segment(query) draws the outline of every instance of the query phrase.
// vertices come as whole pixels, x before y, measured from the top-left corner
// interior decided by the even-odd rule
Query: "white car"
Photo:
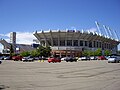
[[[29,57],[23,57],[22,60],[24,62],[33,62],[34,60],[35,59],[31,56],[27,56]]]
[[[119,63],[120,61],[120,56],[110,56],[108,59],[108,63]]]
[[[78,61],[90,60],[90,57],[80,57],[79,59],[78,57]]]

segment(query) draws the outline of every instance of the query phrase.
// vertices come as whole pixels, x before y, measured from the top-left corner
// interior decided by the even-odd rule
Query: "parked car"
[[[49,60],[48,61],[49,63],[54,62],[52,63],[57,62],[61,62],[61,59],[60,58],[51,57],[47,59]]]
[[[0,65],[2,62],[2,60],[0,60]]]
[[[1,56],[0,59],[0,60],[4,60],[5,56]]]
[[[119,63],[120,61],[120,56],[110,56],[108,59],[108,63]]]
[[[105,56],[98,56],[98,60],[107,60]]]
[[[68,57],[68,59],[67,57],[65,61],[68,62],[77,62],[77,59],[74,57]]]
[[[21,56],[14,56],[13,55],[12,60],[17,61],[19,61],[20,60],[21,62],[23,57]]]
[[[4,60],[10,60],[10,56],[6,56],[5,58],[4,56]]]
[[[97,57],[96,56],[92,56],[91,55],[90,60],[97,60]]]
[[[78,57],[78,61],[90,60],[90,57],[80,57],[79,59]]]
[[[64,57],[60,59],[62,60],[60,61],[65,61],[70,58],[68,57]]]
[[[34,60],[35,59],[31,56],[27,56],[29,57],[23,57],[22,60],[24,62],[33,62]]]

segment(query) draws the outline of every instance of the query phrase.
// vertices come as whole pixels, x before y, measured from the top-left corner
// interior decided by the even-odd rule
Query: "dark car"
[[[0,65],[2,63],[1,59],[0,61]]]
[[[56,63],[57,62],[61,62],[61,59],[60,58],[50,57],[49,59],[48,57],[48,62],[51,63],[51,62]]]
[[[0,60],[4,60],[5,56],[1,56],[0,59]]]
[[[74,57],[69,57],[64,60],[67,62],[77,62],[77,59]]]
[[[5,58],[4,56],[4,60],[10,60],[12,58],[10,56],[6,56]]]

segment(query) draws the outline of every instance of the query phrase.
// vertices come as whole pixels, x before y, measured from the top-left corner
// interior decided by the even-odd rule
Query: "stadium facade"
[[[106,37],[103,35],[97,34],[97,33],[81,31],[77,30],[49,30],[45,31],[41,30],[42,31],[38,31],[34,32],[34,35],[39,41],[42,46],[50,46],[52,50],[52,54],[55,55],[57,55],[61,57],[62,56],[81,56],[82,52],[82,51],[87,50],[91,50],[95,51],[96,49],[101,48],[103,52],[103,55],[105,50],[109,50],[114,54],[116,54],[118,49],[117,47],[120,42],[118,41],[120,40],[111,39],[113,38]]]

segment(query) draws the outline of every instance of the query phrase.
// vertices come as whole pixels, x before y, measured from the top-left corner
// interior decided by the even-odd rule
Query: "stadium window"
[[[73,40],[73,42],[74,46],[78,46],[78,40]]]
[[[110,50],[110,43],[108,47]]]
[[[65,40],[60,40],[60,46],[65,46]]]
[[[67,40],[67,46],[72,46],[72,40]]]
[[[93,42],[89,41],[89,47],[92,47],[92,43]]]
[[[97,40],[97,49],[99,46],[99,44]]]
[[[84,41],[80,40],[80,46],[83,46],[83,42]]]
[[[102,49],[104,50],[105,49],[104,42],[102,45]]]
[[[58,39],[53,39],[53,46],[58,46]]]
[[[101,42],[99,42],[99,46],[101,49]]]
[[[87,41],[85,41],[85,46],[87,46]]]
[[[104,43],[104,47],[106,48],[106,43]]]
[[[96,42],[94,40],[93,44],[94,46],[92,47],[96,47]]]

